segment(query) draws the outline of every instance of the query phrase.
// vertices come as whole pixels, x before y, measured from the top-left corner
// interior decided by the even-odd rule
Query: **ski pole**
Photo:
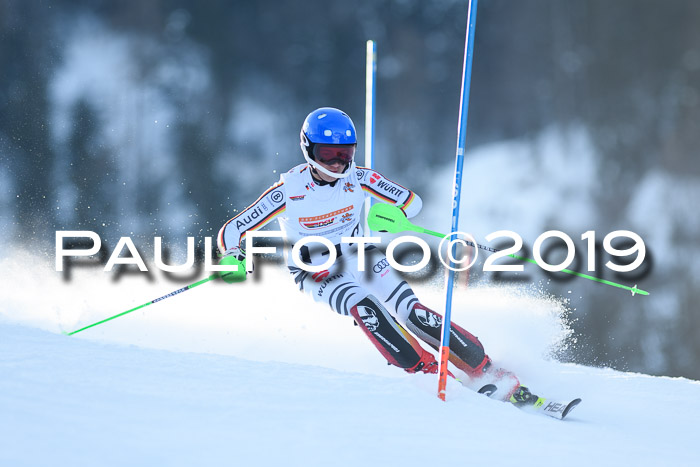
[[[371,229],[375,231],[385,231],[391,233],[398,233],[404,231],[410,231],[427,234],[441,238],[447,237],[447,235],[423,228],[412,223],[408,220],[400,209],[395,206],[384,203],[374,204],[368,216],[368,223]],[[639,289],[636,285],[632,287],[627,286],[603,279],[567,269],[561,269],[560,272],[566,273],[615,287],[630,291],[632,294],[649,295],[649,292]],[[474,248],[478,248],[490,252],[500,252],[501,250],[486,246],[463,239],[464,243]],[[535,260],[512,254],[509,254],[510,257],[535,264],[538,264]]]
[[[219,273],[215,273],[206,278],[182,288],[146,303],[131,309],[94,323],[74,331],[70,332],[64,332],[65,335],[73,335],[77,333],[114,319],[145,307],[181,293],[191,289],[212,280],[219,278]]]

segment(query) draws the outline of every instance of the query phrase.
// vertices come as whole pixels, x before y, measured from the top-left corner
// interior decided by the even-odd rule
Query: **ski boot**
[[[439,370],[439,363],[436,361],[434,356],[429,352],[423,350],[420,361],[412,368],[405,369],[406,372],[411,373],[415,373],[422,372],[428,374],[437,374]],[[448,369],[447,372],[448,376],[455,378],[455,376]]]
[[[527,387],[523,386],[519,386],[510,396],[509,401],[517,407],[521,408],[522,407],[535,405],[539,397],[531,393]]]

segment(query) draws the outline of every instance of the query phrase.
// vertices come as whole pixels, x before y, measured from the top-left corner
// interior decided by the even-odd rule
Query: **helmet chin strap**
[[[305,150],[304,152],[304,156],[307,162],[315,169],[327,175],[328,176],[340,179],[346,178],[350,175],[352,168],[353,162],[349,163],[347,169],[342,173],[335,173],[328,170],[321,166],[315,161],[309,157]]]

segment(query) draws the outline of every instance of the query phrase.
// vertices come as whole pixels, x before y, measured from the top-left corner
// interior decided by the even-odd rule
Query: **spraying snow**
[[[259,361],[272,361],[321,366],[343,371],[357,371],[388,376],[399,376],[403,373],[395,368],[389,368],[376,350],[354,326],[351,318],[340,316],[321,305],[312,302],[298,291],[286,270],[267,264],[257,268],[255,278],[239,285],[227,285],[220,281],[213,282],[77,334],[78,338],[184,352],[212,353]],[[74,268],[70,282],[48,267],[40,269],[42,262],[37,258],[31,271],[21,266],[31,254],[21,253],[21,261],[11,258],[0,261],[0,267],[10,273],[0,298],[6,306],[2,314],[7,320],[58,333],[72,331],[130,309],[181,288],[183,284],[156,277],[151,284],[144,274],[126,276],[114,283],[113,274],[101,272],[101,268]],[[569,332],[566,326],[564,304],[530,288],[510,289],[492,287],[458,291],[455,295],[453,319],[480,337],[493,359],[510,363],[512,367],[542,361],[564,344]],[[428,286],[415,285],[414,289],[426,305],[438,310],[444,305],[443,291]],[[51,304],[46,304],[46,296],[52,297]]]

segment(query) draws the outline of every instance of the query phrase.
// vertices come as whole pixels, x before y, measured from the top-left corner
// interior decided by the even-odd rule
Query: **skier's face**
[[[346,166],[346,164],[339,161],[335,161],[331,164],[324,163],[318,160],[316,162],[321,166],[327,170],[334,173],[342,173]],[[339,177],[333,177],[322,172],[318,170],[318,174],[322,180],[331,182],[337,179]]]

